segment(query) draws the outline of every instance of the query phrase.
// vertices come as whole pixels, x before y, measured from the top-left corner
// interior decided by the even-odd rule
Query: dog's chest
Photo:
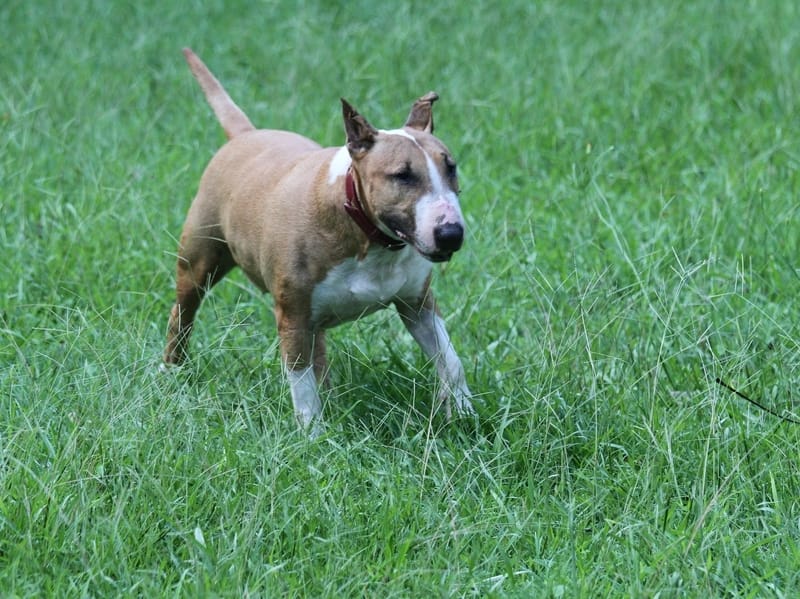
[[[407,247],[399,251],[393,252],[381,249],[372,250],[363,260],[348,259],[331,269],[323,281],[316,285],[312,293],[312,326],[319,329],[328,328],[347,321],[353,320],[387,306],[395,299],[415,299],[420,296],[432,266],[412,248]]]

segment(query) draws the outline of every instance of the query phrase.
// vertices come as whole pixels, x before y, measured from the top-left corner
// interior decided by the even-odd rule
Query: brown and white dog
[[[281,352],[298,421],[318,433],[321,405],[317,385],[325,375],[325,329],[394,304],[405,326],[437,368],[441,384],[440,396],[450,417],[449,397],[454,399],[457,413],[474,413],[462,365],[453,348],[429,286],[433,262],[447,261],[463,245],[464,225],[459,203],[455,161],[444,144],[433,135],[432,105],[438,96],[433,91],[416,101],[403,128],[379,132],[342,99],[346,146],[327,149],[293,132],[256,129],[198,57],[189,49],[183,50],[187,61],[229,139],[208,164],[182,230],[177,265],[177,299],[170,315],[164,362],[168,365],[182,363],[196,313],[205,293],[237,264],[260,289],[273,295]]]

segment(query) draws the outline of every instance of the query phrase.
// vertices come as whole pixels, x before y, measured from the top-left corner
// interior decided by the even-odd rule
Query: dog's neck
[[[343,206],[346,212],[371,242],[375,243],[393,251],[399,250],[406,246],[405,242],[391,237],[379,229],[377,225],[373,222],[365,211],[362,203],[359,197],[357,185],[353,175],[352,165],[347,171],[345,178],[345,185],[346,201]]]

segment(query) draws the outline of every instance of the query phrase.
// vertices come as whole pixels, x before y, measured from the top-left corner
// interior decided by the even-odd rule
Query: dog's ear
[[[430,133],[432,133],[434,128],[433,115],[432,109],[433,103],[440,97],[435,92],[431,91],[417,100],[413,105],[410,113],[405,124],[406,127]]]
[[[341,98],[343,113],[343,117],[347,141],[347,147],[353,157],[361,155],[369,150],[373,145],[378,132],[365,118],[361,115],[343,98]]]

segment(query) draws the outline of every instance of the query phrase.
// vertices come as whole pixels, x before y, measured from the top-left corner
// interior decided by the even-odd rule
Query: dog
[[[452,345],[430,287],[432,263],[448,261],[462,246],[465,228],[459,201],[456,163],[447,147],[434,135],[432,104],[439,98],[433,91],[416,100],[402,129],[377,130],[345,100],[341,99],[346,145],[327,149],[300,134],[278,130],[257,130],[197,55],[187,48],[182,52],[228,139],[207,166],[182,229],[177,260],[176,302],[170,311],[164,365],[180,365],[184,360],[196,313],[206,292],[237,265],[259,289],[272,295],[282,357],[297,421],[314,435],[320,432],[322,408],[317,384],[326,376],[325,330],[394,304],[407,330],[436,367],[440,381],[439,398],[451,418],[450,397],[458,414],[474,414],[462,364]]]

